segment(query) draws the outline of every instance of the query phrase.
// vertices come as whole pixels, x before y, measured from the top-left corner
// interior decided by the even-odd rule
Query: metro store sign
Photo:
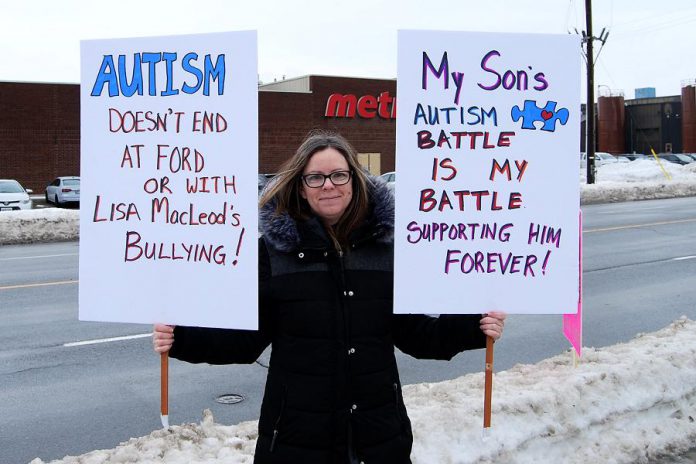
[[[384,119],[396,119],[396,98],[387,91],[381,93],[376,97],[372,95],[365,95],[358,98],[356,95],[335,93],[330,95],[327,100],[325,113],[325,117],[348,118],[354,118],[357,116],[366,119],[371,119],[377,117]]]

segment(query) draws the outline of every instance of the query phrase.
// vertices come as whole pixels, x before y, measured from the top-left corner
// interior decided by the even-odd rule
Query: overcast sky
[[[161,0],[82,1],[78,0],[0,0],[0,40],[2,55],[0,62],[0,81],[79,83],[79,41],[87,39],[167,35],[256,29],[259,37],[259,77],[264,82],[310,74],[379,78],[396,78],[396,30],[402,29],[465,30],[503,32],[565,33],[585,29],[584,0],[358,0],[341,1],[321,0],[209,0],[205,1]],[[626,98],[633,98],[636,87],[656,87],[658,96],[679,94],[682,80],[696,79],[696,0],[593,0],[593,22],[596,36],[605,26],[611,33],[597,61],[595,84],[625,91]]]

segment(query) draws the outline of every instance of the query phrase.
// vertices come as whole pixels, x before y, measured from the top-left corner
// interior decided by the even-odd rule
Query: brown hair
[[[260,199],[260,208],[275,199],[275,214],[288,213],[294,220],[303,220],[311,217],[312,213],[307,202],[300,196],[301,178],[304,169],[314,154],[327,148],[334,148],[344,156],[351,171],[352,193],[351,201],[342,216],[333,227],[327,229],[336,246],[346,244],[350,232],[360,225],[367,214],[369,203],[367,187],[368,181],[367,176],[359,162],[357,153],[350,143],[340,134],[328,131],[313,130],[305,139],[291,158],[282,165],[279,172],[264,191]]]

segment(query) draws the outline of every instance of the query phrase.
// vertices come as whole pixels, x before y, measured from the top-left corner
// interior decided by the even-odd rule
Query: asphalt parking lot
[[[33,194],[29,196],[32,200],[32,209],[41,209],[55,207],[52,203],[47,203],[45,199],[44,195]],[[79,203],[75,203],[73,204],[69,204],[61,205],[60,208],[71,209],[79,209]]]

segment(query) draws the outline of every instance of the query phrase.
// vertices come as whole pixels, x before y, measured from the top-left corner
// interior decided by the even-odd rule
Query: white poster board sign
[[[580,81],[580,44],[576,36],[567,35],[505,34],[455,32],[400,31],[398,38],[398,85],[399,114],[397,119],[395,273],[395,313],[482,313],[498,309],[511,313],[568,313],[577,311],[578,293]]]
[[[85,41],[81,42],[81,172],[79,320],[188,325],[212,327],[257,329],[258,302],[257,213],[258,134],[257,127],[257,40],[255,31],[196,35]]]

